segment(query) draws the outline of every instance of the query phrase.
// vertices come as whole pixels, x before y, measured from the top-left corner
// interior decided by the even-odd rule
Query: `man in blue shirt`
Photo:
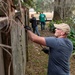
[[[29,30],[30,28],[26,26],[27,27],[25,27],[28,33],[30,39],[34,42],[45,46],[49,47],[49,58],[48,67],[48,71],[47,75],[70,75],[70,63],[69,62],[71,54],[73,49],[73,45],[71,41],[67,38],[67,36],[70,32],[70,28],[68,24],[63,23],[59,24],[54,24],[55,28],[56,27],[55,31],[55,35],[54,33],[55,37],[41,37],[36,35]]]

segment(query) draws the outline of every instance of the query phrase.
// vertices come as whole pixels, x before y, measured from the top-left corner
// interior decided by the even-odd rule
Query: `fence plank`
[[[15,25],[12,25],[11,34],[11,42],[12,48],[13,62],[13,71],[14,75],[25,75],[25,67],[26,61],[26,57],[24,56],[26,56],[25,52],[26,54],[25,50],[26,46],[25,48],[25,34],[24,27],[23,29],[20,25],[22,24],[17,25],[13,24]]]
[[[5,75],[4,72],[4,67],[3,56],[3,52],[1,48],[0,49],[0,75]],[[0,34],[0,44],[1,42],[1,32]]]

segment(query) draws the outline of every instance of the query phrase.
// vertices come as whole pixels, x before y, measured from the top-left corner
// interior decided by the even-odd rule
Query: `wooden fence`
[[[25,75],[25,72],[26,62],[28,59],[27,54],[28,56],[27,52],[28,54],[27,49],[27,33],[26,33],[24,28],[23,25],[29,25],[29,11],[27,7],[25,12],[22,8],[23,12],[18,12],[15,14],[14,19],[11,19],[10,21],[9,17],[5,17],[5,19],[2,18],[2,21],[0,17],[0,68],[1,66],[0,71],[0,75]],[[16,18],[16,16],[19,16],[20,19]],[[22,13],[22,15],[20,14]]]

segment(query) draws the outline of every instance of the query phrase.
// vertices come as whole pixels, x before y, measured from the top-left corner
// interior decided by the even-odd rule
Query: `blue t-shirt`
[[[45,37],[46,42],[46,46],[48,46],[50,50],[49,58],[48,67],[48,75],[69,75],[69,59],[71,55],[73,49],[73,45],[71,41],[70,40],[66,38],[62,38],[50,37]]]

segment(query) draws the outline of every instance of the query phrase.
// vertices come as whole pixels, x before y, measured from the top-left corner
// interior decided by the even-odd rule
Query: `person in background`
[[[39,37],[40,35],[40,34],[38,30],[37,21],[35,17],[34,18],[34,14],[31,14],[31,17],[30,22],[32,26],[33,32],[34,33],[36,33]]]
[[[54,35],[56,36],[46,37],[44,37],[38,36],[31,31],[29,26],[25,26],[25,28],[27,31],[28,35],[30,39],[30,40],[34,42],[42,45],[45,46],[49,47],[49,57],[48,66],[48,70],[47,75],[70,75],[70,62],[69,62],[71,54],[72,54],[73,48],[73,44],[72,43],[67,37],[70,32],[70,28],[68,24],[62,23],[60,24],[54,24],[55,28],[56,27]]]
[[[45,24],[47,17],[46,19],[46,15],[44,14],[42,13],[44,12],[40,13],[39,18],[41,25],[41,30],[44,30],[45,28],[46,22]]]

